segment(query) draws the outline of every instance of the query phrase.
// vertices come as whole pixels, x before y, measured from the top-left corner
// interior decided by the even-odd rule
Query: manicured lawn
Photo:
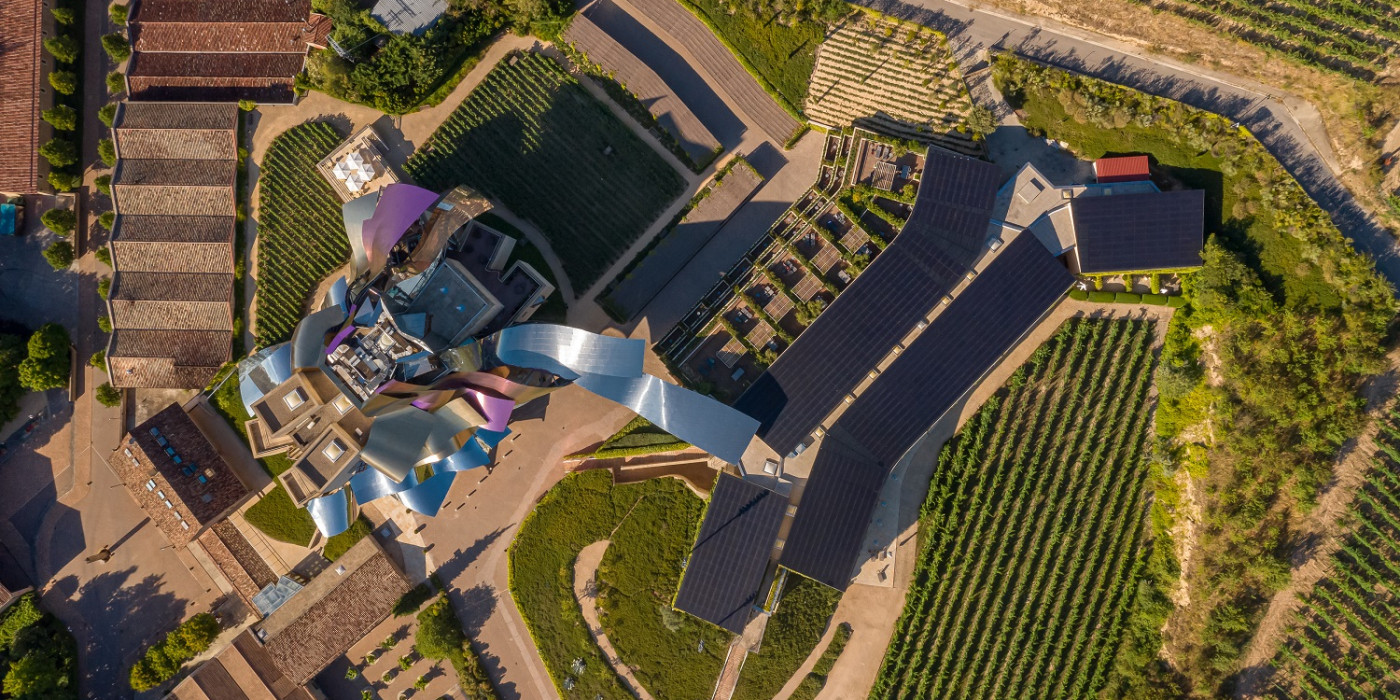
[[[322,552],[323,557],[334,563],[350,548],[372,532],[372,525],[362,515],[354,521],[346,531],[337,535],[328,538]]]
[[[681,700],[708,700],[712,693],[732,636],[726,631],[671,608],[681,574],[681,564],[690,551],[705,505],[677,479],[662,478],[636,484],[644,489],[644,495],[616,531],[599,567],[598,580],[602,626],[620,657],[631,666],[641,683],[654,697]]]
[[[449,118],[408,161],[404,170],[423,187],[441,192],[461,183],[483,190],[537,226],[559,258],[575,290],[585,290],[610,266],[684,188],[684,180],[669,164],[549,58],[527,52],[496,66]]]
[[[724,3],[717,0],[681,0],[682,4],[702,15],[721,38],[744,57],[753,68],[794,108],[800,110],[807,93],[809,80],[814,69],[816,48],[822,43],[826,28],[824,24],[804,16],[792,18],[790,27],[770,14],[765,16],[754,12],[747,3]]]
[[[794,573],[790,573],[777,611],[768,623],[760,652],[747,656],[733,697],[737,700],[758,700],[772,698],[792,676],[811,653],[820,639],[841,596],[840,592]]]
[[[282,486],[278,485],[245,512],[245,520],[271,538],[301,546],[309,544],[316,530],[315,525],[307,511],[296,506]]]
[[[709,698],[729,639],[728,634],[670,609],[679,577],[681,561],[692,542],[703,504],[674,479],[660,479],[614,487],[607,471],[590,471],[567,476],[544,497],[523,523],[510,551],[510,590],[555,683],[565,697],[631,698],[589,635],[573,590],[573,569],[579,551],[617,531],[599,569],[600,604],[604,612],[604,627],[624,662],[637,667],[636,675],[656,698]],[[575,685],[571,692],[561,691],[567,679]],[[582,660],[582,672],[574,673],[575,660]],[[706,650],[696,651],[703,638]]]

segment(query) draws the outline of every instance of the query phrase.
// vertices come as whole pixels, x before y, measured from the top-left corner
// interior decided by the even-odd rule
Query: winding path
[[[575,563],[573,585],[574,594],[579,604],[590,634],[603,652],[611,667],[633,694],[641,700],[654,700],[627,665],[623,663],[601,627],[597,606],[596,572],[611,540],[601,540],[582,548]]]

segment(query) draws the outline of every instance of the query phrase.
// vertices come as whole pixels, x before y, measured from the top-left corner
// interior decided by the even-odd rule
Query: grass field
[[[816,49],[822,42],[826,28],[823,23],[802,15],[793,16],[782,22],[770,14],[757,14],[746,2],[726,3],[719,0],[682,0],[682,4],[701,16],[706,23],[794,108],[800,110],[808,91],[808,83],[813,71]]]
[[[676,479],[663,478],[641,483],[646,492],[618,527],[600,565],[597,577],[602,626],[617,652],[653,697],[680,700],[709,700],[730,642],[730,633],[670,608],[679,583],[683,560],[688,556],[705,504]]]
[[[1143,454],[1150,412],[1147,396],[1152,374],[1153,323],[1140,321],[1069,320],[944,447],[921,515],[919,560],[903,612],[870,697],[883,699],[989,697],[1085,698],[1094,696],[1106,681],[1133,593],[1132,577],[1146,517],[1147,467]]]
[[[684,188],[684,180],[669,164],[549,58],[526,52],[512,66],[508,60],[498,65],[409,160],[405,171],[422,186],[439,192],[462,183],[483,190],[538,227],[560,259],[575,290],[584,291],[610,266]]]
[[[359,541],[371,533],[373,528],[370,522],[362,515],[352,522],[346,531],[328,538],[321,554],[328,560],[334,562]]]
[[[254,333],[260,348],[288,339],[302,315],[308,296],[324,277],[345,263],[350,253],[341,212],[341,203],[314,165],[333,150],[343,137],[332,125],[322,122],[297,125],[275,138],[260,165],[257,252],[257,303]]]
[[[623,627],[611,627],[615,621],[604,617],[609,637],[626,663],[637,666],[637,674],[656,697],[690,697],[699,677],[710,674],[703,697],[709,696],[728,637],[680,613],[662,613],[670,608],[683,556],[692,541],[702,506],[677,480],[663,478],[614,488],[608,471],[598,470],[569,475],[548,492],[522,524],[510,550],[510,592],[556,685],[565,697],[627,699],[631,697],[590,636],[573,592],[573,566],[580,550],[618,530],[599,570],[600,588],[607,587],[605,610],[621,610]],[[706,639],[706,652],[696,652],[699,640]],[[651,561],[658,554],[675,557],[667,561]],[[575,672],[575,660],[582,660],[582,672]],[[568,682],[574,686],[566,695],[562,689]]]
[[[1400,562],[1400,411],[1394,409],[1381,419],[1380,448],[1364,484],[1359,488],[1353,508],[1355,526],[1331,562],[1331,575],[1318,584],[1304,602],[1291,633],[1271,663],[1277,669],[1270,696],[1280,698],[1372,698],[1400,696]]]
[[[760,652],[750,654],[746,659],[733,696],[734,700],[761,700],[774,697],[798,669],[815,647],[822,635],[840,598],[840,592],[796,574],[790,573],[778,609],[768,623]]]

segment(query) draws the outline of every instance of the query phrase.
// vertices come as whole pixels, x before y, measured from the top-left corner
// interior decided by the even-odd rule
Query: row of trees
[[[76,645],[72,636],[54,616],[39,607],[36,595],[31,593],[23,596],[9,607],[0,619],[0,683],[1,696],[18,700],[76,700],[78,694],[76,671]]]
[[[153,689],[176,675],[184,664],[209,648],[219,633],[220,626],[216,618],[208,613],[198,613],[167,634],[163,640],[149,647],[131,669],[129,679],[131,688],[139,692]]]
[[[68,333],[61,325],[49,322],[26,338],[13,333],[0,333],[0,424],[13,419],[18,413],[19,401],[27,392],[61,388],[67,385],[70,375],[70,341]]]

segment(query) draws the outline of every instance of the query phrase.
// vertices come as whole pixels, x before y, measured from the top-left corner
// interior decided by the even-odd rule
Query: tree
[[[103,277],[98,281],[97,291],[100,297],[105,300],[109,298],[111,283],[111,277]]]
[[[55,323],[48,323],[38,329],[28,340],[28,357],[19,366],[20,383],[30,390],[37,391],[59,388],[67,385],[70,373],[69,352],[70,339],[65,327]]]
[[[991,109],[980,105],[974,105],[966,117],[967,128],[976,134],[988,135],[994,132],[998,127],[996,116]]]
[[[109,16],[113,24],[120,26],[126,26],[128,22],[128,6],[124,4],[114,4],[109,7]]]
[[[257,107],[257,103],[255,101],[248,99],[238,100],[238,105],[241,111],[248,112],[254,111]]]
[[[45,158],[52,167],[59,168],[78,163],[78,150],[73,142],[60,138],[53,138],[39,148],[39,154]]]
[[[98,261],[110,267],[112,266],[110,249],[106,246],[99,248],[95,251],[94,256]]]
[[[104,164],[110,167],[115,165],[116,159],[115,147],[113,141],[109,138],[104,138],[99,141],[98,148],[98,153],[100,158]]]
[[[67,105],[57,104],[53,108],[41,111],[41,118],[52,125],[56,130],[65,131],[71,131],[76,128],[77,120],[77,115],[76,110]]]
[[[98,224],[103,228],[110,231],[114,225],[116,214],[112,211],[108,211],[101,214],[98,219]]]
[[[113,124],[117,107],[116,103],[110,103],[98,109],[98,118],[104,125],[110,128]]]
[[[120,71],[110,71],[105,78],[106,87],[108,92],[114,94],[120,93],[126,90],[126,82],[124,73]]]
[[[56,7],[51,9],[50,13],[56,23],[63,25],[72,25],[76,18],[74,10],[66,7]]]
[[[95,389],[95,399],[104,406],[109,407],[115,407],[120,406],[122,399],[122,394],[121,390],[115,388],[110,383],[104,382]]]
[[[27,392],[19,382],[18,367],[26,356],[26,345],[24,337],[4,333],[0,338],[0,421],[8,421],[18,414],[18,401]],[[4,639],[0,639],[1,646]]]
[[[76,62],[80,49],[78,42],[71,35],[61,34],[44,40],[43,45],[46,51],[60,63],[69,64]]]
[[[104,350],[98,350],[89,358],[88,365],[105,372],[107,369],[107,365]]]
[[[95,178],[94,184],[100,193],[109,197],[111,196],[111,174],[104,174]]]
[[[53,208],[46,211],[40,218],[45,227],[57,235],[66,237],[72,233],[77,223],[76,211],[69,209]]]
[[[75,252],[72,244],[67,241],[61,240],[52,243],[42,253],[44,257],[55,270],[65,270],[72,265],[75,258]]]
[[[112,333],[112,326],[110,318],[104,314],[97,317],[97,322],[99,329],[104,333]]]
[[[119,33],[113,33],[102,36],[101,41],[104,50],[115,62],[120,63],[128,58],[131,52],[129,43],[125,37]]]
[[[62,95],[71,95],[77,90],[77,78],[76,74],[70,71],[60,70],[56,70],[49,73],[48,79],[51,86],[57,92]]]
[[[69,192],[81,185],[81,178],[75,174],[56,171],[50,171],[47,176],[48,183],[58,192]]]

